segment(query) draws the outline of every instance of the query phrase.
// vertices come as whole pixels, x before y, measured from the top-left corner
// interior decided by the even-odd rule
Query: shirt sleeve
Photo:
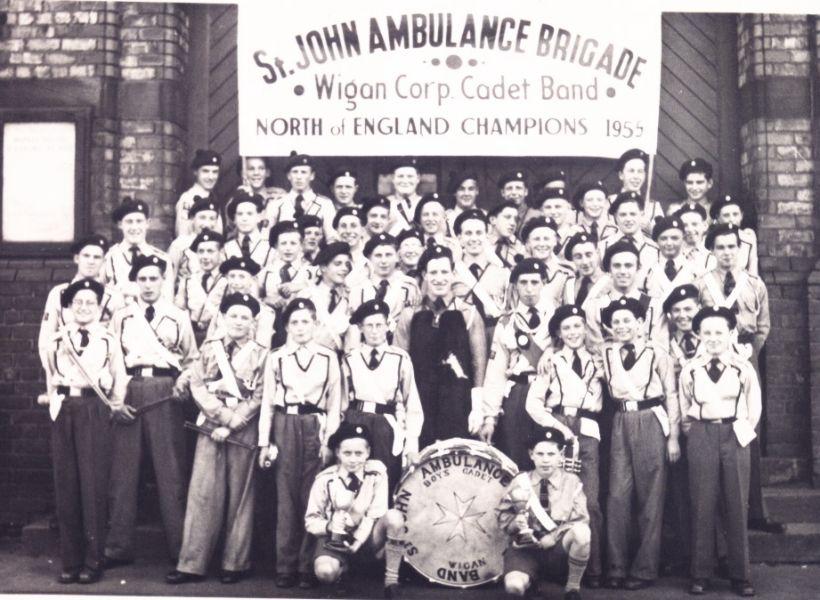
[[[545,375],[538,375],[530,386],[525,403],[525,410],[536,423],[543,427],[555,427],[557,420],[551,412],[546,409],[546,398],[549,393],[552,377],[552,364],[549,373]]]
[[[485,371],[487,363],[487,344],[484,324],[483,320],[475,308],[473,308],[472,320],[468,332],[472,358],[474,378],[473,383],[473,387],[479,388],[483,386],[485,377]]]
[[[681,426],[686,433],[692,420],[689,416],[689,412],[690,408],[694,402],[694,384],[693,373],[695,366],[695,362],[688,362],[682,369],[679,378],[679,399],[681,418]]]
[[[410,337],[410,324],[414,313],[413,309],[407,308],[400,313],[394,337],[394,345],[409,353]]]
[[[664,405],[668,416],[670,429],[670,438],[677,438],[679,434],[680,420],[680,407],[678,401],[674,365],[672,360],[669,354],[660,349],[656,349],[655,354],[658,373],[665,396],[665,401]]]
[[[408,356],[402,357],[400,372],[400,380],[401,394],[404,401],[405,420],[404,424],[406,440],[405,444],[415,445],[416,450],[418,447],[418,439],[420,435],[424,419],[420,398],[415,380],[413,366]]]
[[[769,305],[768,295],[768,291],[762,280],[758,280],[757,300],[760,308],[757,317],[757,329],[755,334],[757,345],[758,351],[765,342],[769,333],[771,325]]]
[[[760,384],[756,372],[750,363],[746,362],[743,371],[743,377],[742,381],[743,385],[743,396],[746,403],[748,415],[748,421],[753,428],[756,428],[760,420],[762,411],[762,398]]]
[[[113,383],[109,398],[112,408],[116,408],[120,407],[124,404],[129,378],[126,372],[122,349],[116,338],[111,345],[109,361],[109,369],[113,379]]]
[[[269,443],[275,442],[271,438],[271,428],[273,416],[273,406],[277,388],[279,384],[278,365],[275,355],[271,355],[265,364],[262,389],[259,424],[258,431],[259,435],[258,440],[258,446],[267,447]]]
[[[506,374],[510,359],[510,351],[502,342],[506,327],[500,323],[496,326],[493,336],[489,360],[487,364],[484,381],[483,404],[483,411],[485,418],[490,417],[497,419],[500,414],[504,395],[507,385],[507,378]]]
[[[307,532],[315,536],[323,536],[328,534],[327,529],[329,522],[325,515],[328,514],[329,503],[330,501],[325,476],[320,476],[315,478],[311,488],[305,514],[305,528]]]
[[[335,356],[330,356],[328,362],[328,379],[326,393],[326,414],[327,420],[324,432],[324,436],[321,442],[323,446],[326,446],[329,438],[337,429],[341,420],[341,415],[342,389],[340,368]]]

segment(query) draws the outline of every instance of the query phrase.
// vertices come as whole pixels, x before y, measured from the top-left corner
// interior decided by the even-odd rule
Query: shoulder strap
[[[111,404],[108,398],[103,392],[94,379],[92,379],[84,367],[79,357],[75,352],[68,336],[68,330],[63,328],[60,335],[64,345],[66,353],[71,361],[101,401],[110,408]]]

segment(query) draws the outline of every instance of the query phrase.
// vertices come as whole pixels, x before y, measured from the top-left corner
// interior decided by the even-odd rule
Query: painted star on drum
[[[487,511],[479,511],[470,512],[475,496],[465,500],[461,499],[455,491],[453,494],[455,506],[455,512],[439,503],[435,502],[441,513],[441,517],[433,525],[445,525],[454,524],[453,529],[447,537],[447,542],[459,536],[465,540],[467,539],[466,530],[466,525],[471,524],[486,535],[486,531],[480,524],[479,520]]]

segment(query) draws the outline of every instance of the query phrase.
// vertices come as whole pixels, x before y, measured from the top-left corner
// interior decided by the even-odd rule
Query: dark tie
[[[243,238],[241,244],[241,252],[244,258],[249,258],[251,253],[250,248],[250,242],[249,235],[245,234]]]
[[[736,286],[736,281],[731,271],[726,274],[724,281],[723,287],[723,291],[724,297],[728,298],[734,290]]]
[[[236,342],[232,341],[226,345],[226,352],[230,360],[233,356],[234,352],[237,348],[237,346]]]
[[[426,246],[427,248],[431,248],[435,246],[436,244],[436,239],[432,236],[431,236],[427,238],[426,242]]]
[[[598,240],[599,231],[598,222],[593,220],[590,226],[590,234],[592,238],[596,241]]]
[[[630,370],[634,365],[636,361],[635,347],[634,344],[628,343],[629,344],[624,344],[622,348],[625,352],[622,362],[625,369]]]
[[[378,351],[376,348],[372,348],[370,359],[367,366],[371,369],[377,368],[379,363],[378,358]]]
[[[474,305],[482,318],[482,319],[486,319],[486,314],[484,308],[483,303],[477,296],[474,292],[471,294]],[[479,265],[474,263],[469,266],[469,269],[478,282],[483,271]]]
[[[664,272],[667,278],[670,282],[673,281],[677,273],[673,259],[668,259],[665,265]]]
[[[304,200],[302,194],[296,195],[295,201],[294,216],[294,220],[298,220],[305,216],[305,211],[302,205]]]
[[[577,350],[573,350],[573,354],[572,369],[579,377],[583,378],[583,373],[581,360]]]
[[[208,281],[210,276],[211,275],[207,272],[203,274],[201,279],[201,283],[203,290],[208,291]]]
[[[474,263],[469,266],[469,269],[475,278],[478,279],[481,277],[482,271],[481,267],[476,263]]]
[[[330,294],[330,299],[328,307],[328,313],[332,313],[338,305],[339,301],[338,294],[335,289],[331,289]]]
[[[633,245],[637,246],[637,245],[633,236],[629,235],[631,236],[624,236],[623,240]]]
[[[580,306],[584,302],[588,295],[591,284],[591,280],[589,276],[582,276],[580,284],[579,289],[576,300],[576,304]]]
[[[89,342],[89,335],[87,329],[81,328],[77,330],[81,337],[80,342],[80,349],[78,354],[82,355],[84,349],[88,346]]]
[[[389,283],[386,279],[379,281],[378,289],[376,293],[375,299],[379,301],[383,301],[386,296],[388,289]]]
[[[707,368],[707,372],[711,380],[716,384],[721,377],[722,371],[720,364],[720,359],[714,358],[710,360],[709,368]]]
[[[539,501],[544,510],[548,512],[550,507],[548,487],[548,483],[546,479],[542,479],[540,483],[539,490]]]
[[[442,298],[438,297],[433,303],[433,307],[437,310],[435,311],[443,311],[446,307],[445,303]]]
[[[685,333],[683,336],[681,345],[686,358],[691,358],[694,356],[696,349],[694,342],[694,337],[692,333]]]
[[[139,247],[136,245],[132,245],[130,248],[131,260],[132,265],[140,254]]]
[[[508,264],[505,258],[504,253],[505,245],[506,245],[504,241],[498,241],[495,247],[495,251],[496,255],[500,258],[505,265]]]
[[[149,305],[145,310],[145,318],[150,324],[153,320],[155,315],[155,309],[153,305]]]
[[[356,495],[359,491],[361,486],[361,482],[357,475],[353,473],[349,475],[350,479],[347,488]]]
[[[528,322],[530,329],[535,329],[541,324],[541,320],[535,307],[530,307],[528,311],[530,315]]]
[[[284,265],[280,270],[280,279],[282,283],[289,283],[292,279],[290,273],[290,265]]]

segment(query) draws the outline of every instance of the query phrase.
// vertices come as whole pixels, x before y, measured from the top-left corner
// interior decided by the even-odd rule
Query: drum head
[[[510,481],[517,471],[514,463],[499,451],[484,443],[463,439],[453,439],[434,444],[421,452],[419,465],[405,472],[394,497],[394,508],[401,511],[406,518],[405,560],[431,581],[452,587],[467,588],[493,581],[502,575],[503,565],[502,554],[507,542],[506,535],[498,526],[496,509]]]

